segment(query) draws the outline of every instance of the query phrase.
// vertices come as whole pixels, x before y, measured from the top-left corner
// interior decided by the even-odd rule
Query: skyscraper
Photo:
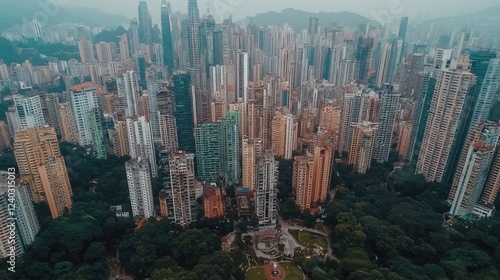
[[[285,159],[292,159],[292,152],[296,149],[297,143],[298,124],[296,118],[291,114],[284,114],[278,111],[273,118],[271,124],[272,130],[271,135],[272,149],[276,155]]]
[[[6,212],[8,213],[7,217],[1,214],[0,214],[7,222],[9,217],[16,217],[16,228],[19,233],[16,237],[17,238],[16,243],[20,243],[24,249],[25,249],[34,242],[36,236],[40,230],[40,226],[33,204],[33,199],[30,182],[29,180],[19,180],[9,188],[15,187],[15,197],[9,196],[8,197],[9,181],[13,183],[15,175],[11,173],[11,177],[9,180],[9,173],[5,172],[0,172],[0,178],[2,181],[0,184],[0,212]],[[0,255],[6,256],[5,254],[8,249],[10,243],[3,243],[5,237],[4,233],[9,233],[9,229],[2,229],[0,232]],[[11,209],[8,204],[13,204],[9,202],[9,197],[11,202],[13,197],[15,199],[16,205],[15,209]],[[24,178],[28,179],[29,177]]]
[[[409,160],[407,157],[410,144],[411,137],[413,126],[411,123],[404,122],[400,122],[398,126],[398,135],[397,152],[405,159]]]
[[[204,121],[204,119],[207,104],[203,104],[203,97],[202,99],[203,92],[201,62],[201,54],[200,29],[199,31],[200,23],[199,11],[198,9],[197,0],[188,0],[189,40],[189,72],[191,76],[190,90],[192,90],[196,106],[196,124]]]
[[[120,38],[119,44],[120,56],[121,61],[123,62],[127,61],[130,57],[130,48],[129,43],[128,36],[125,32]]]
[[[292,188],[296,203],[299,210],[303,212],[311,207],[312,199],[313,180],[314,174],[314,158],[312,154],[309,153],[304,156],[294,156],[293,171]]]
[[[78,46],[81,62],[82,63],[94,63],[96,62],[95,57],[93,45],[91,41],[83,38],[78,42]]]
[[[97,61],[100,63],[107,63],[113,61],[113,54],[114,42],[113,44],[111,43],[101,42],[96,44]]]
[[[170,5],[165,1],[167,0],[162,0],[161,9],[161,25],[162,29],[163,51],[164,61],[166,68],[167,66],[168,73],[173,73],[174,67],[173,39],[172,36],[170,18]]]
[[[425,130],[416,169],[416,173],[424,175],[427,181],[431,181],[441,182],[446,169],[451,164],[448,160],[457,138],[457,132],[462,120],[464,104],[467,96],[470,92],[475,82],[475,76],[469,72],[467,65],[468,61],[465,60],[463,69],[445,70],[439,71]]]
[[[84,147],[88,148],[97,158],[105,158],[107,157],[104,145],[104,138],[101,117],[99,110],[98,100],[95,86],[90,84],[83,84],[78,87],[73,87],[70,93],[70,100],[71,106],[79,136],[79,144]]]
[[[134,116],[127,118],[127,133],[129,145],[129,154],[132,159],[141,159],[145,162],[149,162],[150,170],[153,177],[157,177],[158,173],[156,161],[156,158],[153,140],[151,126],[150,122],[148,122],[144,116]]]
[[[310,17],[309,19],[309,23],[308,34],[318,34],[319,32],[319,18],[315,17]]]
[[[175,112],[175,116],[177,123],[177,133],[179,141],[179,150],[190,152],[195,152],[194,126],[193,101],[193,97],[190,88],[190,78],[189,74],[183,73],[175,73],[173,79],[173,89],[175,96],[175,104],[176,108]]]
[[[151,181],[151,174],[148,162],[145,160],[140,158],[138,159],[131,159],[125,163],[129,193],[132,209],[132,213],[135,220],[141,217],[149,218],[155,216]]]
[[[277,183],[279,174],[278,167],[278,161],[275,160],[272,151],[264,151],[263,156],[258,161],[256,172],[256,187],[255,206],[255,210],[260,226],[270,226],[276,224],[277,206]]]
[[[32,96],[27,96],[19,94],[13,95],[16,112],[16,117],[18,124],[18,129],[23,129],[37,127],[46,125],[46,122],[43,113],[40,96],[36,95]]]
[[[464,216],[473,213],[476,205],[479,201],[489,174],[493,160],[498,149],[498,142],[500,138],[500,125],[497,123],[481,123],[472,131],[470,136],[471,140],[461,154],[461,156],[457,171],[454,178],[451,190],[450,189],[449,199],[452,203],[450,211],[451,215]]]
[[[366,173],[371,166],[371,163],[375,147],[375,143],[378,125],[374,123],[364,121],[360,123],[353,123],[352,125],[353,129],[349,154],[349,164],[354,164],[354,171],[358,173],[362,174]]]
[[[418,73],[417,80],[419,87],[417,91],[417,101],[414,107],[413,124],[409,145],[406,157],[411,163],[416,165],[420,151],[427,121],[436,84],[436,79],[433,75],[432,71]]]
[[[400,25],[398,33],[398,38],[400,38],[404,40],[402,41],[406,41],[406,37],[409,21],[409,17],[402,17],[400,21]]]
[[[63,214],[65,209],[70,209],[72,205],[72,192],[66,167],[63,156],[61,154],[55,129],[50,127],[38,127],[16,132],[14,142],[14,152],[20,175],[24,178],[29,176],[32,183],[34,199],[37,202],[46,201],[49,206],[53,220]]]
[[[466,140],[474,126],[481,121],[485,121],[489,119],[490,112],[497,97],[497,93],[500,88],[500,59],[496,59],[496,54],[489,52],[474,52],[470,54],[471,62],[471,72],[476,75],[476,84],[467,96],[463,106],[463,113],[457,131],[453,148],[450,153],[449,165],[445,171],[443,182],[450,183],[456,171],[458,162],[461,155],[462,150],[466,148]]]
[[[187,154],[181,151],[181,152],[172,155],[169,160],[170,180],[170,184],[173,206],[173,215],[175,222],[184,226],[189,224],[196,219],[195,209],[196,205],[196,193],[195,191],[197,183],[195,178],[194,161],[194,154]]]
[[[381,96],[381,105],[380,114],[378,120],[379,124],[378,127],[374,153],[373,158],[379,162],[385,162],[388,160],[392,142],[392,138],[398,107],[400,95],[395,91],[394,87],[388,84],[385,84],[382,91]]]
[[[20,233],[17,224],[13,227],[9,225],[9,221],[15,214],[17,217],[17,211],[13,212],[11,208],[12,204],[9,200],[8,193],[9,188],[7,184],[9,173],[4,173],[0,173],[0,178],[2,181],[0,184],[0,217],[4,222],[3,226],[0,230],[0,258],[5,259],[12,255],[18,257],[24,254],[24,250],[22,241]],[[19,203],[16,198],[16,208],[20,207]],[[16,176],[14,174],[10,176]],[[11,200],[14,198],[10,198]]]
[[[215,181],[221,174],[221,153],[220,132],[221,124],[217,122],[215,123],[205,123],[201,124],[195,128],[196,157],[197,163],[197,174],[200,179],[206,181]]]
[[[249,71],[249,58],[248,53],[244,52],[238,52],[237,56],[236,79],[236,84],[237,96],[242,99],[245,103],[248,102],[248,93]]]
[[[136,54],[139,50],[140,45],[139,34],[139,24],[138,20],[135,18],[130,21],[130,28],[129,26],[128,36],[130,51],[132,55]]]
[[[58,119],[61,136],[61,142],[67,142],[75,144],[79,144],[79,136],[74,116],[68,103],[60,103],[59,106],[59,114]]]
[[[388,79],[390,62],[392,45],[388,42],[384,42],[381,46],[380,55],[380,60],[378,65],[377,78],[377,87],[381,89],[384,84],[385,83],[390,82]]]
[[[147,44],[151,45],[152,41],[152,19],[150,14],[148,10],[147,2],[145,1],[140,1],[139,4],[138,8],[139,30],[139,38],[141,43]]]
[[[179,148],[178,139],[176,119],[173,114],[168,114],[164,115],[159,113],[160,130],[161,134],[161,146],[163,150],[171,154],[177,152]]]
[[[243,137],[242,142],[242,185],[250,188],[251,192],[255,189],[256,171],[256,162],[261,152],[262,146],[262,142],[257,139],[248,139],[247,137]]]
[[[140,88],[138,79],[136,71],[126,71],[121,77],[117,78],[117,82],[118,96],[126,98],[127,104],[126,116],[128,117],[139,114],[139,102]]]

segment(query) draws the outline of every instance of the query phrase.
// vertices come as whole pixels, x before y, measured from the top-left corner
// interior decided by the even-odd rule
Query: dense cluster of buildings
[[[491,119],[490,111],[497,100],[500,84],[500,61],[496,52],[470,50],[471,32],[458,32],[454,48],[441,48],[433,43],[424,43],[407,38],[408,18],[402,18],[398,32],[365,25],[353,28],[331,24],[320,30],[318,18],[310,18],[309,29],[297,34],[290,26],[277,27],[238,26],[229,19],[217,24],[211,16],[200,18],[196,0],[189,0],[187,18],[174,16],[165,0],[161,7],[161,32],[157,25],[153,26],[146,2],[140,1],[138,19],[132,19],[128,32],[121,36],[119,46],[109,42],[93,42],[86,32],[82,32],[77,42],[81,60],[50,62],[49,66],[33,67],[28,61],[19,65],[0,65],[1,85],[13,88],[13,105],[6,113],[8,122],[0,122],[0,148],[14,148],[20,174],[19,187],[29,192],[35,202],[47,201],[54,219],[72,206],[71,189],[64,160],[59,149],[59,141],[77,144],[85,148],[88,154],[103,159],[110,155],[130,156],[126,169],[133,218],[163,217],[185,226],[199,218],[199,212],[207,218],[224,217],[226,188],[234,185],[238,212],[241,217],[257,217],[260,226],[276,225],[279,159],[293,161],[292,191],[298,208],[302,211],[317,211],[328,198],[334,164],[350,164],[356,173],[366,173],[374,162],[388,162],[391,152],[396,152],[426,180],[451,184],[450,214],[460,216],[491,216],[500,184],[500,120]],[[32,88],[43,84],[66,85],[64,93],[45,93]],[[39,227],[35,220],[30,220],[30,230],[23,238],[23,244],[30,244]],[[163,178],[163,190],[153,195],[152,184],[158,177]],[[30,200],[26,200],[26,215],[31,215]],[[77,82],[86,76],[87,82]]]

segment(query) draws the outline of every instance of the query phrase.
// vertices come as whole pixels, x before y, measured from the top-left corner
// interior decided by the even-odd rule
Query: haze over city
[[[409,16],[413,18],[426,19],[461,15],[476,12],[500,4],[493,0],[464,1],[444,0],[437,1],[433,0],[365,0],[351,1],[329,0],[312,0],[308,1],[298,0],[207,0],[205,1],[199,1],[199,8],[201,15],[206,14],[209,7],[214,15],[220,10],[226,16],[226,12],[232,13],[235,20],[241,20],[248,16],[254,16],[255,14],[272,11],[280,11],[287,8],[292,8],[310,12],[334,12],[347,11],[359,14],[374,20],[373,14],[383,10],[396,11],[395,16]],[[87,7],[96,8],[111,14],[120,14],[130,18],[137,17],[137,7],[138,1],[134,0],[129,0],[125,1],[119,0],[91,0],[81,1],[61,0],[61,3],[68,3],[67,5],[71,7]],[[173,11],[187,12],[186,0],[170,0]],[[159,10],[161,4],[161,0],[147,0],[148,5],[152,11]],[[158,23],[160,19],[159,13],[152,13],[153,20]]]

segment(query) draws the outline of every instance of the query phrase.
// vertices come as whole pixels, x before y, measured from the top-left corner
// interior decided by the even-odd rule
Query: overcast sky
[[[294,8],[312,12],[325,11],[348,11],[358,13],[374,20],[378,15],[391,14],[395,17],[405,16],[433,18],[445,16],[459,15],[477,11],[500,4],[497,0],[476,0],[472,1],[456,0],[198,0],[201,15],[206,14],[207,6],[212,6],[211,10],[217,21],[221,21],[227,14],[232,13],[235,20],[267,11],[279,11],[286,8]],[[86,0],[82,1],[72,0],[61,0],[70,6],[77,7],[83,6],[97,8],[112,14],[121,14],[129,18],[137,17],[138,0]],[[160,18],[160,10],[161,0],[146,0],[154,22],[159,24]],[[174,11],[186,12],[188,0],[169,0]]]

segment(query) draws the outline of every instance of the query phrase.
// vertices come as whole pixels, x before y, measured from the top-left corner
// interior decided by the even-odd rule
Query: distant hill
[[[269,12],[258,14],[253,17],[247,17],[244,23],[253,23],[260,26],[275,25],[281,26],[285,23],[287,23],[297,32],[308,28],[309,21],[309,17],[315,17],[319,18],[319,24],[322,28],[335,22],[338,26],[342,25],[347,26],[356,26],[360,24],[365,24],[371,22],[371,20],[358,14],[347,12],[323,12],[315,13],[298,10],[291,8],[282,10],[281,12]]]
[[[111,15],[96,9],[88,8],[67,8],[59,7],[59,9],[53,16],[46,13],[42,7],[37,3],[45,3],[45,1],[25,0],[6,1],[1,1],[0,18],[0,32],[17,24],[22,24],[23,20],[31,21],[35,15],[41,19],[48,18],[49,24],[54,24],[66,22],[79,23],[85,24],[91,26],[97,26],[116,27],[124,23],[128,23],[130,21],[126,17],[119,15]],[[58,3],[55,1],[48,1],[51,3]]]

